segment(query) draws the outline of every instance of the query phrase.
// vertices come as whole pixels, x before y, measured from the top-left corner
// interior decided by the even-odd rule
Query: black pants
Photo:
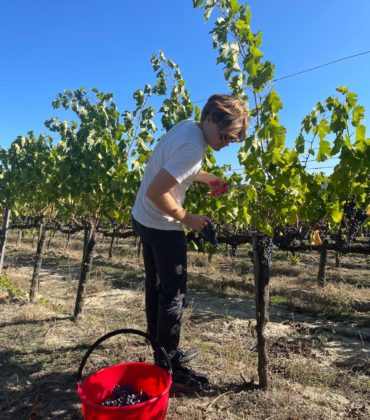
[[[174,230],[168,231],[145,227],[133,219],[133,229],[140,236],[142,244],[146,278],[145,283],[145,303],[148,332],[158,339],[169,355],[174,369],[178,368],[178,358],[176,352],[180,338],[180,331],[187,284],[187,244],[184,232]],[[162,364],[161,356],[155,352],[156,363]]]

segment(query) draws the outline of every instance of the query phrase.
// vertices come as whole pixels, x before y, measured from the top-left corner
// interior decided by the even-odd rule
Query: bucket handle
[[[158,348],[164,357],[167,365],[168,372],[172,374],[172,368],[170,360],[167,353],[164,348],[160,345],[159,341],[150,334],[134,329],[119,329],[110,332],[101,337],[93,344],[91,346],[87,351],[84,356],[80,364],[77,375],[77,381],[80,382],[82,375],[82,371],[86,363],[88,358],[95,348],[99,346],[102,342],[111,337],[120,334],[135,334],[143,337],[149,340],[153,346]]]

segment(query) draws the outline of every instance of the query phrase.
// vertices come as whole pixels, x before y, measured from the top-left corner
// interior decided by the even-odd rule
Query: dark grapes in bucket
[[[117,384],[113,389],[111,395],[107,398],[103,400],[102,405],[108,407],[125,406],[129,406],[138,404],[146,401],[153,398],[145,392],[141,390],[140,392],[135,391],[133,387],[127,384],[119,385]]]

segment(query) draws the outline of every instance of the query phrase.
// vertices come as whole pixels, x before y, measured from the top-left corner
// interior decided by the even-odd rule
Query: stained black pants
[[[142,225],[133,219],[133,229],[140,236],[142,244],[146,278],[145,283],[145,304],[148,332],[158,339],[169,355],[174,369],[178,368],[178,358],[176,352],[180,338],[180,331],[187,284],[187,244],[184,232],[173,230],[168,231],[151,228]],[[160,353],[155,353],[156,363],[162,364]]]

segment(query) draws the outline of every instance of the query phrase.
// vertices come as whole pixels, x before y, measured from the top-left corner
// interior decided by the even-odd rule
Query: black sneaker
[[[175,370],[194,359],[199,353],[198,349],[194,348],[189,349],[180,349],[174,350],[169,353],[168,354],[171,361],[172,366],[173,370]],[[154,357],[156,365],[164,368],[168,367],[161,353],[156,356],[155,352]]]
[[[209,380],[207,375],[199,373],[184,367],[181,367],[173,372],[173,381],[171,389],[171,392],[193,392],[200,391],[209,385]]]

